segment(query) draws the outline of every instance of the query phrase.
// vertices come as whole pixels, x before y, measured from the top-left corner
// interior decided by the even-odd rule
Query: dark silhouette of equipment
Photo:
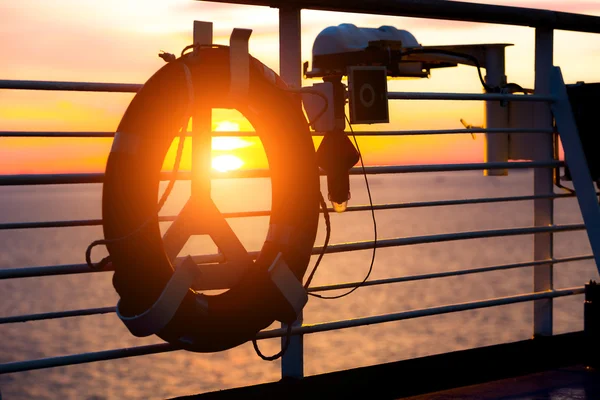
[[[594,281],[590,281],[585,287],[584,316],[584,331],[586,343],[589,353],[587,354],[587,365],[593,368],[598,368],[600,365],[600,350],[597,344],[598,339],[600,336],[600,285]]]
[[[389,117],[386,67],[374,67],[354,66],[348,68],[349,95],[350,117],[350,123],[358,124],[389,123]]]
[[[577,127],[587,163],[592,179],[598,187],[600,180],[600,159],[597,153],[597,136],[600,132],[598,125],[598,104],[600,104],[600,83],[590,83],[578,82],[577,84],[567,85],[567,92]],[[568,160],[565,156],[566,167],[564,180],[571,180],[571,175],[568,164]]]
[[[327,177],[328,197],[335,211],[342,212],[346,209],[347,203],[350,198],[349,170],[359,161],[360,157],[358,152],[345,132],[346,117],[344,108],[346,99],[346,87],[341,83],[342,75],[324,77],[324,83],[317,86],[328,97],[328,110],[331,116],[326,119],[328,123],[322,125],[324,129],[324,137],[316,153],[318,166],[326,172]],[[310,103],[305,102],[305,106]]]

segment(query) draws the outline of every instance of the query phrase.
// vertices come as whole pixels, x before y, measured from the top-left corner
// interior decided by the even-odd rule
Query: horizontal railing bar
[[[52,276],[88,273],[96,273],[100,272],[113,271],[113,268],[103,269],[91,269],[85,264],[62,264],[64,265],[41,266],[30,267],[8,268],[0,269],[0,280],[9,279]]]
[[[571,262],[582,261],[594,259],[594,255],[588,255],[584,256],[579,256],[541,260],[526,262],[493,266],[441,272],[427,274],[413,275],[401,277],[371,280],[364,282],[351,282],[310,287],[307,292],[317,292],[353,288],[359,285],[363,287],[423,280],[450,277],[503,270],[522,268],[548,264],[557,264]]]
[[[462,240],[491,238],[553,232],[566,232],[586,229],[584,224],[572,224],[568,225],[561,225],[519,228],[500,229],[439,234],[401,238],[381,239],[377,239],[377,248],[382,248],[422,244],[437,243]],[[374,241],[358,241],[360,242],[342,243],[328,246],[327,253],[337,253],[349,251],[355,251],[373,249]],[[314,253],[319,254],[322,247],[315,247]]]
[[[500,237],[553,232],[566,232],[586,229],[584,224],[573,224],[571,225],[561,225],[537,227],[516,228],[452,233],[388,239],[378,239],[376,248],[381,248],[462,240]],[[0,269],[0,280],[7,279],[48,276],[83,273],[113,271],[109,268],[101,270],[90,270],[85,263],[65,265],[31,267]],[[356,251],[373,249],[374,241],[361,241],[357,242],[333,244],[328,246],[326,253],[339,253],[349,251]],[[211,263],[224,261],[223,255],[217,254],[205,254],[191,257],[198,263]],[[323,247],[314,247],[312,251],[313,255],[321,253]],[[259,251],[248,252],[255,260],[258,255]]]
[[[4,374],[27,371],[66,366],[126,358],[130,357],[139,356],[162,353],[180,350],[179,348],[169,343],[161,343],[157,344],[147,345],[127,348],[122,348],[62,356],[58,356],[31,360],[11,362],[0,364],[0,375]]]
[[[91,269],[85,264],[73,264],[46,266],[11,268],[0,269],[0,280],[9,279],[38,277],[64,275],[88,273],[108,272],[115,271],[110,263],[102,269]],[[226,261],[222,254],[205,254],[192,256],[193,260],[197,263],[213,263]],[[257,259],[259,251],[253,251],[249,253],[253,259]],[[183,258],[177,258],[178,262]]]
[[[575,288],[558,289],[550,291],[509,296],[491,299],[426,308],[374,316],[306,325],[292,328],[292,335],[299,335],[337,330],[397,321],[451,313],[525,302],[542,299],[563,297],[568,296],[577,295],[585,293],[585,287],[573,287]],[[285,335],[287,330],[279,328],[274,330],[260,332],[256,337],[262,339],[281,337]]]
[[[495,203],[512,202],[533,200],[542,199],[549,199],[570,198],[575,197],[575,194],[569,193],[562,193],[558,194],[536,195],[517,196],[495,197],[464,199],[441,200],[433,201],[412,202],[400,203],[378,204],[373,205],[373,210],[407,209],[412,208],[437,207],[442,206],[465,205]],[[371,205],[348,206],[347,211],[371,211]]]
[[[75,174],[30,174],[8,175],[0,175],[0,186],[40,185],[68,184],[103,183],[104,173],[77,173]]]
[[[0,230],[10,230],[31,229],[54,228],[77,227],[94,226],[98,226],[102,224],[102,219],[88,219],[86,220],[74,220],[52,221],[44,221],[24,222],[2,223],[0,225]]]
[[[595,33],[600,33],[600,18],[594,16],[539,9],[458,1],[436,0],[380,0],[376,1],[350,0],[341,1],[337,0],[210,0],[218,2],[276,7],[319,10],[349,13],[398,16],[422,18],[512,25]]]
[[[21,138],[92,138],[114,138],[115,132],[108,131],[104,132],[98,131],[92,131],[88,132],[82,131],[75,131],[71,132],[67,131],[0,131],[0,137]]]
[[[539,102],[552,102],[556,100],[553,96],[531,95],[517,95],[494,93],[444,93],[422,92],[388,92],[388,98],[391,100],[454,100],[477,101],[516,101]]]
[[[550,291],[526,294],[442,306],[406,311],[395,313],[345,320],[304,325],[292,328],[292,335],[299,335],[343,329],[436,315],[484,308],[496,306],[513,304],[535,300],[568,296],[581,294],[585,292],[584,286]],[[124,348],[31,360],[11,362],[0,364],[0,374],[12,373],[40,369],[117,359],[179,350],[179,348],[169,343],[163,343],[129,348]],[[261,332],[256,335],[256,339],[265,339],[281,337],[286,334],[287,329],[275,329]]]
[[[144,85],[138,84],[83,82],[47,81],[17,80],[0,80],[0,89],[33,90],[72,91],[97,92],[135,93]],[[550,96],[534,95],[518,95],[494,93],[446,93],[424,92],[388,92],[388,98],[391,100],[480,100],[503,101],[516,101],[549,102],[554,101],[554,97]]]
[[[0,230],[32,229],[45,228],[81,227],[90,226],[98,226],[102,224],[102,219],[87,219],[85,220],[74,220],[52,221],[17,222],[13,223],[0,223]],[[221,214],[225,218],[236,218],[270,216],[270,211],[261,211],[227,212]],[[159,222],[169,222],[174,221],[177,216],[159,216],[158,218]]]
[[[310,287],[307,292],[315,292],[353,288],[359,285],[364,287],[431,279],[450,277],[503,270],[513,269],[548,264],[556,264],[589,260],[593,259],[594,255],[587,255],[585,256],[578,256],[526,262],[468,269],[417,275],[366,281],[367,282],[352,282]],[[63,311],[24,315],[4,317],[0,317],[0,325],[10,323],[34,321],[80,316],[85,316],[111,313],[116,311],[116,307],[105,307],[88,309]]]
[[[375,210],[385,210],[415,208],[460,205],[481,204],[492,203],[511,202],[544,199],[570,198],[576,196],[571,193],[563,193],[559,194],[537,195],[520,196],[500,197],[429,201],[418,202],[398,203],[350,206],[346,210],[346,212],[366,211]],[[102,219],[89,219],[85,220],[45,221],[4,223],[0,223],[0,230],[37,229],[48,228],[98,226],[102,224]],[[247,211],[245,212],[238,212],[222,213],[224,218],[261,217],[270,215],[270,211]],[[177,216],[160,216],[158,221],[163,222],[174,221]],[[333,208],[328,208],[329,212],[334,212]]]
[[[136,93],[144,85],[140,84],[109,83],[95,82],[81,82],[59,81],[16,80],[0,80],[0,89],[25,90],[62,91],[98,92],[131,93]]]
[[[409,130],[387,131],[362,131],[346,132],[349,134],[353,134],[356,136],[410,136],[433,135],[444,135],[467,134],[480,134],[484,133],[491,134],[504,134],[508,133],[517,134],[538,134],[550,134],[555,132],[551,129],[529,129],[507,128],[503,129],[499,128],[472,128],[466,129],[450,129],[428,130]],[[313,136],[322,136],[324,133],[318,133]]]
[[[492,169],[517,169],[540,168],[553,168],[563,166],[565,162],[555,161],[526,161],[524,162],[501,162],[479,163],[446,164],[409,165],[401,166],[375,166],[365,167],[365,173],[370,174],[384,174],[430,172],[442,172],[465,171]],[[80,173],[78,174],[56,174],[0,175],[0,186],[39,185],[74,184],[95,183],[103,183],[104,173]],[[212,179],[231,178],[264,178],[270,176],[269,170],[241,170],[224,173],[213,172]],[[190,180],[190,171],[183,171],[178,173],[178,180]],[[363,170],[359,167],[355,167],[350,170],[350,175],[363,175]],[[170,180],[172,173],[165,172],[161,174],[161,180]],[[319,174],[324,175],[323,170]]]
[[[483,128],[471,128],[469,129],[452,129],[430,130],[412,130],[390,131],[365,131],[345,132],[348,134],[352,134],[356,136],[405,136],[455,134],[478,134],[482,133],[493,134],[504,134],[508,133],[519,134],[544,133],[554,133],[553,129],[545,129],[491,128],[487,129]],[[0,131],[0,137],[35,138],[43,137],[50,138],[113,138],[116,132],[82,132],[38,131]],[[220,137],[256,137],[256,131],[213,131],[211,136]],[[324,132],[312,132],[312,136],[323,136]],[[188,132],[188,136],[191,136],[191,132]]]
[[[0,317],[0,324],[18,323],[62,318],[82,316],[98,315],[112,313],[116,311],[116,307],[112,307],[92,308],[88,309],[72,310],[42,313],[23,315]]]
[[[136,93],[144,85],[138,84],[83,82],[47,81],[15,80],[0,80],[0,89],[27,90],[75,91],[92,92]],[[550,96],[532,95],[517,95],[494,93],[445,93],[423,92],[388,92],[388,98],[391,100],[480,100],[503,101],[518,101],[549,102],[554,101],[554,97]]]

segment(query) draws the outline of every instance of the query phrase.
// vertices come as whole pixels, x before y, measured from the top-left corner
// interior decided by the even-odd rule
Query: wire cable
[[[292,323],[288,324],[284,343],[280,351],[272,356],[265,356],[261,351],[258,346],[256,338],[252,340],[253,347],[256,353],[262,360],[267,361],[274,361],[280,358],[284,355],[288,348],[291,340]]]
[[[334,296],[325,296],[315,293],[307,293],[310,295],[322,299],[329,300],[338,299],[349,295],[362,286],[369,278],[372,272],[376,256],[377,242],[377,225],[373,203],[367,175],[364,164],[363,158],[355,135],[351,124],[346,114],[345,117],[347,121],[353,137],[354,142],[357,148],[368,195],[373,225],[374,236],[372,257],[369,268],[367,273],[363,280],[350,290],[342,294]],[[316,266],[311,275],[314,275],[317,266]],[[308,284],[304,286],[308,289]]]
[[[327,205],[321,192],[320,195],[320,202],[324,217],[326,225],[326,235],[325,239],[324,244],[316,262],[304,286],[307,290],[318,268],[323,257],[326,252],[330,240],[331,230],[331,224],[329,212]]]
[[[312,129],[316,130],[315,125],[314,125],[325,113],[328,109],[329,105],[329,101],[326,95],[321,92],[320,91],[308,88],[294,89],[296,88],[283,88],[276,86],[278,88],[287,92],[301,94],[305,93],[315,95],[322,98],[324,101],[324,107],[315,116],[312,121],[307,122]]]

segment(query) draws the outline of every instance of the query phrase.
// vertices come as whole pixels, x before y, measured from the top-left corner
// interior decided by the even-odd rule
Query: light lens
[[[335,212],[340,213],[344,212],[347,208],[348,201],[344,201],[343,203],[337,203],[332,201],[332,205]]]

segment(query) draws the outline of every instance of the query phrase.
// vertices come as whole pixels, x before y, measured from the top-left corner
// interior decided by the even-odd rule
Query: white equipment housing
[[[402,43],[403,47],[418,47],[420,46],[416,39],[412,34],[405,30],[400,30],[391,26],[382,26],[378,28],[359,28],[352,24],[345,23],[337,26],[328,27],[321,31],[315,40],[313,46],[313,55],[321,55],[350,52],[364,50],[369,46],[369,42],[384,40],[389,41],[398,41]]]
[[[358,27],[352,24],[345,23],[337,26],[330,26],[321,31],[314,41],[312,52],[313,58],[313,70],[304,74],[310,77],[316,77],[328,75],[337,72],[346,75],[343,67],[358,64],[353,62],[353,57],[360,61],[364,56],[364,52],[372,47],[374,43],[382,43],[391,44],[397,49],[421,48],[421,46],[410,32],[398,29],[392,26],[382,26],[378,28],[366,28]],[[428,71],[424,71],[422,62],[403,62],[393,76],[413,77],[419,78],[428,76]],[[328,61],[341,62],[338,68],[331,68]]]
[[[505,73],[505,48],[511,44],[485,44],[430,46],[422,46],[410,32],[390,26],[382,26],[378,28],[364,28],[347,23],[325,28],[315,39],[312,51],[312,70],[308,72],[308,63],[305,63],[304,74],[308,78],[339,76],[348,76],[350,89],[353,85],[350,71],[359,66],[364,69],[381,68],[387,71],[387,77],[418,78],[428,78],[432,68],[452,67],[462,64],[476,66],[485,69],[485,80],[488,85],[499,86],[506,84],[507,80]],[[529,133],[485,133],[484,158],[486,162],[500,162],[523,159],[535,160],[540,158],[539,143],[545,134]],[[495,101],[485,101],[485,129],[523,129],[532,128],[537,108],[531,102],[513,102],[505,104]],[[351,113],[352,123],[374,123],[387,122],[385,115],[372,118],[373,108],[368,118],[356,118],[356,112]],[[333,110],[327,110],[326,115],[321,115],[318,128],[325,130],[334,126]],[[307,112],[313,116],[321,108],[316,104],[323,101],[304,95]],[[507,175],[508,170],[504,169],[484,170],[485,175]],[[360,106],[356,96],[360,91],[354,90],[354,96],[351,89],[349,100],[355,108]],[[314,89],[318,90],[330,97],[329,87],[315,85]],[[410,53],[414,49],[419,51]]]

